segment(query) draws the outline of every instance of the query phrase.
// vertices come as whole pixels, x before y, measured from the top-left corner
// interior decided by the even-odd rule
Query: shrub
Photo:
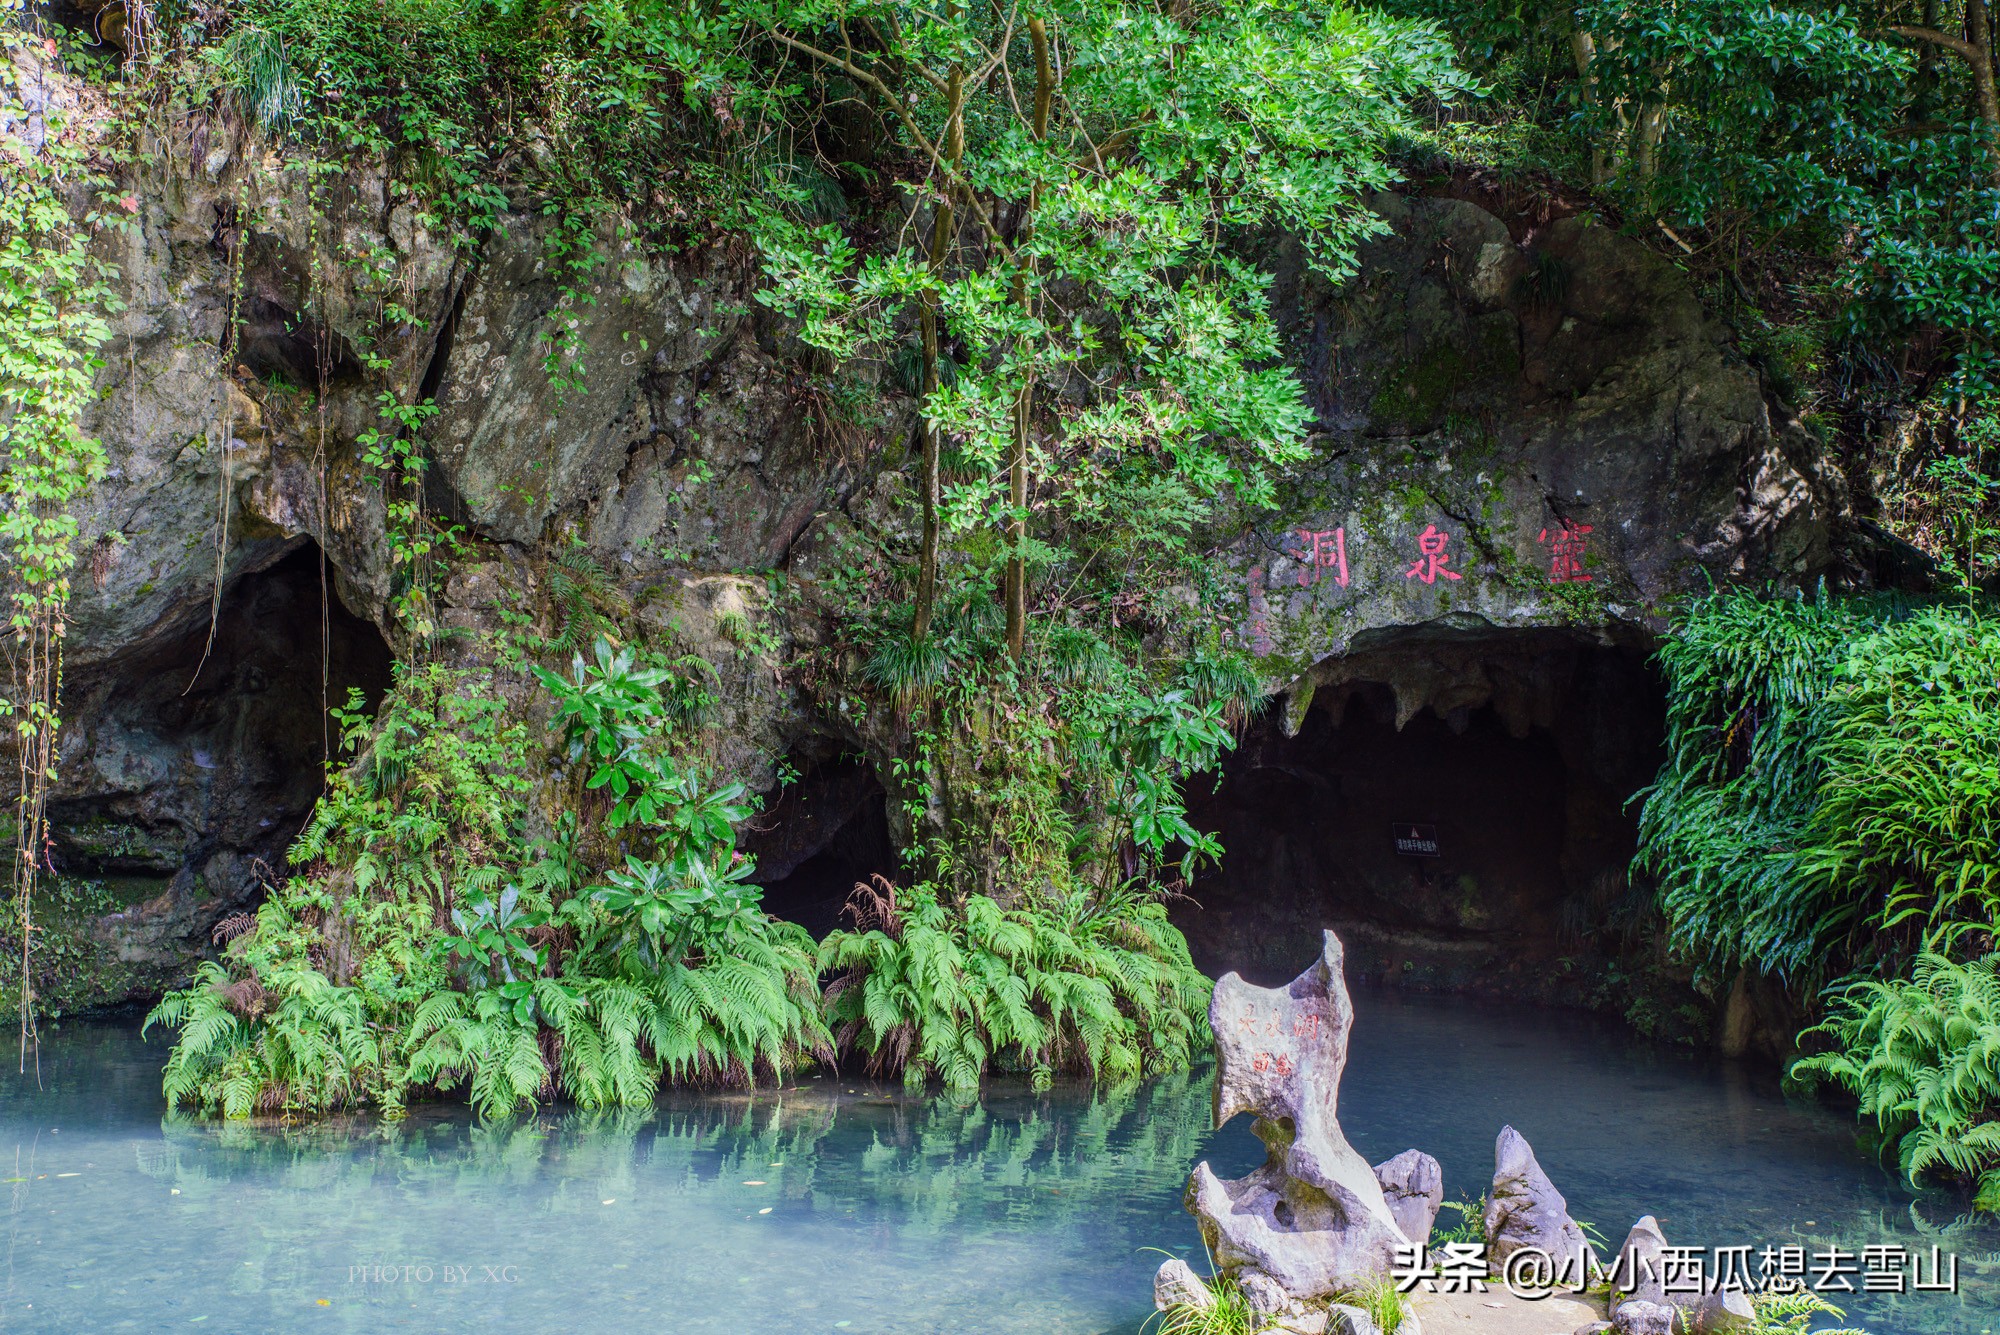
[[[632,847],[622,866],[593,874],[586,862],[594,846],[571,816],[542,838],[528,838],[526,731],[504,722],[488,681],[437,665],[403,669],[375,721],[353,704],[341,714],[356,760],[335,776],[293,857],[308,870],[271,895],[249,931],[148,1018],[180,1029],[165,1075],[169,1101],[238,1117],[256,1113],[316,1113],[368,1102],[394,1112],[412,1092],[466,1088],[482,1115],[499,1116],[560,1092],[584,1107],[649,1104],[662,1081],[741,1081],[784,1072],[831,1047],[819,1016],[812,941],[800,928],[765,916],[749,862],[735,850],[734,824],[750,815],[741,787],[706,785],[693,761],[672,754],[666,670],[599,640],[593,663],[577,654],[569,677],[541,671],[573,757],[589,761],[574,799],[601,790],[599,829]]]

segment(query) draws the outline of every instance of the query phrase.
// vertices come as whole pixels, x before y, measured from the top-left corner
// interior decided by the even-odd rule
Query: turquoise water
[[[1243,1120],[1210,1134],[1206,1074],[1160,1080],[1120,1095],[996,1088],[972,1106],[833,1077],[751,1095],[677,1096],[645,1116],[550,1114],[503,1129],[481,1128],[457,1108],[420,1111],[394,1127],[360,1119],[291,1132],[164,1121],[156,1082],[162,1047],[139,1042],[135,1024],[71,1024],[44,1037],[40,1085],[9,1070],[0,1103],[0,1174],[11,1181],[0,1264],[0,1331],[368,1332],[911,1332],[1132,1333],[1147,1314],[1157,1249],[1199,1249],[1178,1197],[1192,1162],[1205,1155],[1231,1175],[1262,1157]],[[1656,1212],[1673,1243],[1931,1244],[1937,1231],[1961,1257],[1961,1295],[1872,1295],[1849,1310],[1879,1335],[1976,1334],[2000,1327],[2000,1229],[1955,1226],[1951,1199],[1914,1201],[1857,1150],[1847,1116],[1782,1100],[1772,1083],[1646,1046],[1582,1018],[1461,1001],[1362,995],[1343,1105],[1348,1136],[1373,1161],[1414,1145],[1441,1158],[1451,1195],[1478,1195],[1491,1173],[1492,1138],[1504,1121],[1523,1130],[1576,1213],[1616,1239],[1640,1212]]]

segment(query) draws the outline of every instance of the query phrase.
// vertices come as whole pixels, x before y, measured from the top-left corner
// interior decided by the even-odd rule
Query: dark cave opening
[[[79,723],[74,741],[81,759],[65,795],[51,809],[63,869],[81,875],[126,874],[191,877],[196,898],[244,907],[267,879],[284,872],[286,852],[323,790],[328,749],[340,743],[325,709],[344,704],[355,687],[372,709],[389,685],[393,655],[378,628],[343,605],[313,543],[301,540],[265,566],[239,575],[223,589],[211,646],[208,616],[198,615],[133,656],[73,673],[69,711]]]
[[[312,317],[300,313],[262,293],[251,292],[242,301],[242,323],[237,335],[236,362],[258,380],[312,392],[360,383],[364,375],[361,360],[347,340],[330,331]]]
[[[1281,706],[1256,719],[1216,776],[1190,784],[1189,809],[1196,826],[1219,833],[1225,852],[1172,908],[1199,965],[1214,976],[1232,969],[1263,985],[1282,984],[1315,955],[1323,926],[1341,932],[1354,981],[1568,1003],[1570,961],[1616,957],[1645,913],[1646,895],[1628,882],[1638,814],[1628,801],[1657,771],[1663,725],[1663,693],[1642,648],[1589,644],[1549,631],[1455,632],[1425,628],[1390,633],[1316,669],[1312,698],[1288,736]],[[1416,826],[1417,842],[1397,845],[1397,826]]]
[[[739,846],[758,861],[758,883],[764,887],[763,906],[772,916],[801,924],[818,940],[843,924],[843,912],[854,885],[878,875],[894,879],[900,864],[888,822],[887,795],[870,767],[850,754],[819,757],[796,755],[787,759],[799,776],[767,799],[764,811],[743,830]]]

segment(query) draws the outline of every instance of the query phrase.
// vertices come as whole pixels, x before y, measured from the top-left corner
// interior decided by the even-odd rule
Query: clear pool
[[[460,1108],[421,1109],[397,1125],[362,1118],[291,1131],[164,1120],[156,1075],[164,1048],[137,1039],[137,1023],[74,1023],[44,1035],[40,1081],[8,1072],[0,1099],[0,1177],[10,1178],[0,1272],[0,1330],[28,1332],[586,1332],[912,1332],[1131,1333],[1147,1317],[1156,1249],[1200,1251],[1179,1192],[1198,1157],[1233,1175],[1262,1157],[1244,1119],[1211,1134],[1207,1074],[1161,1079],[1122,1094],[994,1088],[971,1107],[856,1080],[825,1078],[751,1095],[675,1096],[644,1116],[550,1113],[507,1127],[481,1127]],[[1575,1212],[1616,1242],[1638,1213],[1655,1212],[1676,1244],[1941,1245],[1960,1254],[1960,1295],[1856,1295],[1849,1316],[1880,1335],[1974,1335],[2000,1327],[2000,1229],[1957,1222],[1953,1198],[1915,1200],[1857,1149],[1849,1116],[1783,1100],[1774,1081],[1644,1045],[1586,1018],[1457,1000],[1362,995],[1341,1114],[1351,1140],[1374,1161],[1415,1145],[1443,1161],[1450,1195],[1477,1196],[1490,1177],[1493,1135],[1507,1121],[1527,1135]]]

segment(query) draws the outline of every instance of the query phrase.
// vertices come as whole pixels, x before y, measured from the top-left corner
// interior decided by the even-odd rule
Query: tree
[[[1992,392],[2000,300],[2000,121],[1988,0],[1877,0],[1857,6],[1820,0],[1674,0],[1654,5],[1615,0],[1545,0],[1525,5],[1488,0],[1467,8],[1437,0],[1392,0],[1396,7],[1417,15],[1450,14],[1464,60],[1502,85],[1503,101],[1532,109],[1566,152],[1542,155],[1536,165],[1589,180],[1634,220],[1694,233],[1726,253],[1739,254],[1779,239],[1844,260],[1835,287],[1847,299],[1837,325],[1866,360],[1895,338],[1937,332],[1959,408]]]
[[[1313,265],[1335,280],[1350,272],[1357,242],[1381,227],[1365,199],[1394,180],[1383,151],[1419,97],[1451,97],[1466,87],[1436,29],[1317,1],[1293,6],[1257,0],[918,6],[898,0],[733,0],[682,22],[687,97],[740,123],[745,155],[783,164],[755,222],[771,285],[760,299],[797,321],[803,341],[841,359],[889,363],[912,350],[919,365],[921,538],[911,628],[919,641],[928,633],[946,542],[993,534],[1010,654],[1025,653],[1033,577],[1055,558],[1053,525],[1087,526],[1118,514],[1141,490],[1183,514],[1227,491],[1254,504],[1268,498],[1273,468],[1301,456],[1308,413],[1292,371],[1280,365],[1266,275],[1250,257],[1259,234],[1277,229],[1302,238]],[[874,246],[814,216],[792,163],[804,158],[823,175],[889,176],[898,191]],[[873,125],[871,163],[835,161],[828,120],[858,103]]]

